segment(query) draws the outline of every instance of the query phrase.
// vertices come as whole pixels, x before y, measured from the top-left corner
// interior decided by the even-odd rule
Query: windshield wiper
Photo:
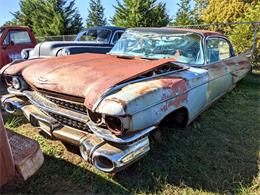
[[[133,55],[128,55],[120,54],[116,54],[106,53],[109,55],[116,56],[118,58],[130,59],[134,59],[136,57]]]
[[[127,55],[116,55],[117,58],[132,59],[135,59],[135,56]]]
[[[140,59],[154,60],[159,60],[159,58],[151,57],[140,57]]]
[[[112,54],[108,53],[109,55],[113,55],[119,58],[130,59],[140,59],[155,60],[159,60],[159,58],[152,57],[138,56],[130,55],[116,54]]]

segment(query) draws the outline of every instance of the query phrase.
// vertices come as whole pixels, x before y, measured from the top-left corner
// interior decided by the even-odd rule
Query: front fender
[[[166,78],[163,78],[146,81],[141,82],[128,85],[112,95],[106,97],[99,105],[96,111],[105,114],[115,116],[131,116],[132,120],[131,127],[132,130],[139,130],[145,128],[158,122],[159,121],[171,112],[181,107],[185,104],[187,100],[188,82],[181,78],[175,78],[170,77]],[[151,119],[150,116],[154,116]]]

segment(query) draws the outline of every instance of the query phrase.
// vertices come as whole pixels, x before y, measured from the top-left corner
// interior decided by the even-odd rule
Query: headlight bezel
[[[29,57],[29,51],[27,50],[22,50],[21,53],[22,60],[23,59],[27,60]]]
[[[58,51],[57,56],[67,56],[71,54],[69,49],[65,48],[62,48],[62,49]]]
[[[20,90],[22,85],[20,80],[19,77],[12,77],[12,87],[17,90]]]
[[[88,116],[91,122],[98,126],[102,128],[103,127],[107,128],[110,132],[117,136],[122,136],[126,132],[126,128],[124,126],[122,118],[118,116],[113,116],[105,114],[94,112],[88,109]]]
[[[110,132],[111,132],[117,136],[121,136],[125,133],[125,129],[123,125],[122,120],[118,117],[106,115],[105,118],[105,122],[106,126]]]
[[[11,76],[11,82],[9,83],[8,84],[14,89],[18,91],[23,91],[29,88],[28,84],[26,82],[22,77],[23,76]]]

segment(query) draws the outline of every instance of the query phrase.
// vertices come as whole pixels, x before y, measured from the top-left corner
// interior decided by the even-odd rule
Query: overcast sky
[[[19,10],[19,4],[20,0],[0,0],[0,26],[4,24],[5,22],[10,20],[13,18],[11,13],[9,12],[14,12]],[[114,10],[113,5],[116,5],[116,0],[101,0],[103,7],[104,5],[105,11],[105,15],[108,19],[109,18],[114,15]],[[75,0],[76,4],[76,7],[78,7],[79,11],[85,22],[85,20],[88,14],[88,10],[89,0]],[[171,17],[175,15],[177,10],[177,2],[180,0],[160,0],[158,1],[165,2],[166,2],[167,9],[168,13]]]

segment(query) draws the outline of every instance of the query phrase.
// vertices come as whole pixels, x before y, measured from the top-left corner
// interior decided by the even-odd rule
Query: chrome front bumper
[[[30,122],[33,126],[38,127],[51,137],[79,147],[82,157],[93,164],[102,171],[110,173],[116,172],[128,166],[145,155],[150,149],[148,134],[156,127],[152,127],[139,132],[132,136],[120,138],[115,136],[104,129],[97,127],[88,120],[87,116],[82,116],[82,114],[73,112],[65,109],[63,110],[58,110],[63,108],[57,108],[57,105],[40,98],[37,95],[38,102],[34,96],[33,92],[24,92],[25,97],[21,98],[11,94],[3,96],[2,95],[1,102],[7,112],[12,113],[22,112],[24,115]],[[72,113],[74,118],[87,123],[91,131],[84,131],[71,127],[63,125],[58,121],[47,114],[48,111],[55,112],[70,117]],[[23,100],[26,97],[28,101]],[[111,142],[115,142],[112,145]]]

